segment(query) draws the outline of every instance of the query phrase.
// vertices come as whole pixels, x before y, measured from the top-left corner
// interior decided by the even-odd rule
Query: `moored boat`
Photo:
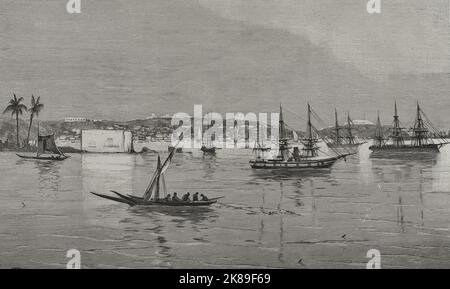
[[[39,126],[38,128],[38,145],[37,149],[36,154],[15,154],[19,157],[23,159],[34,160],[58,161],[60,161],[70,158],[66,155],[60,151],[55,142],[54,134],[48,135],[39,135]]]
[[[394,117],[393,126],[390,134],[386,139],[384,136],[379,116],[378,115],[374,140],[374,144],[369,147],[370,150],[374,152],[395,152],[404,153],[427,152],[439,152],[441,147],[449,143],[449,141],[441,135],[434,127],[420,107],[419,103],[417,101],[416,115],[413,127],[411,128],[412,134],[411,136],[405,136],[405,128],[401,126],[398,114],[396,101],[395,103],[394,108]]]
[[[347,117],[347,123],[344,127],[340,126],[338,120],[337,111],[335,108],[335,124],[333,137],[331,140],[326,142],[327,146],[331,148],[356,148],[365,143],[367,142],[356,137],[353,133],[353,122],[348,112]],[[346,135],[344,136],[341,135],[341,130],[346,129]]]

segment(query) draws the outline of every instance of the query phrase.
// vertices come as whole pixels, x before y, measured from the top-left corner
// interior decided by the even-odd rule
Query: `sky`
[[[67,116],[79,116],[95,119],[127,120],[146,117],[152,113],[161,114],[181,112],[193,113],[193,104],[203,104],[205,111],[232,112],[276,112],[280,102],[291,111],[292,122],[304,122],[294,118],[294,113],[304,118],[306,102],[310,102],[325,121],[332,122],[335,106],[344,120],[347,111],[356,119],[366,117],[373,122],[379,109],[384,123],[391,122],[394,98],[398,100],[400,116],[410,122],[417,99],[437,125],[450,127],[449,77],[449,31],[448,0],[382,0],[382,14],[367,14],[365,0],[127,0],[82,0],[82,14],[68,14],[63,0],[1,0],[0,5],[0,101],[6,103],[13,92],[28,99],[31,94],[40,96],[45,105],[41,119],[61,119]]]
[[[329,48],[337,59],[344,62],[349,62],[365,74],[422,73],[447,73],[449,69],[449,41],[448,0],[381,0],[381,14],[368,14],[366,6],[368,1],[360,0],[244,0],[198,0],[201,4],[217,14],[227,18],[268,27],[273,27],[286,30],[296,35],[304,36],[314,44]]]

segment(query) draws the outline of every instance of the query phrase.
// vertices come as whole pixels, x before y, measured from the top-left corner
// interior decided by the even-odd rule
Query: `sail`
[[[299,139],[298,135],[293,129],[293,139],[294,141],[298,141]]]
[[[176,145],[173,150],[169,153],[169,155],[166,159],[162,165],[161,164],[160,156],[158,155],[157,167],[155,172],[144,194],[143,198],[146,202],[147,201],[153,196],[154,199],[157,200],[159,199],[160,187],[160,180],[164,181],[162,185],[164,192],[166,189],[164,177],[164,172],[166,171],[170,164],[172,160],[176,150]]]
[[[47,153],[62,154],[57,147],[54,139],[54,135],[48,135],[44,136],[40,135],[38,137],[38,151],[37,153],[38,155]]]

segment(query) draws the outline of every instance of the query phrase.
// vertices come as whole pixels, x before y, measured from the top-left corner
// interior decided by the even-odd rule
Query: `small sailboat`
[[[207,143],[202,143],[201,151],[205,152],[203,153],[214,154],[216,151],[216,147],[214,145],[214,133],[209,140],[209,137],[206,142]]]
[[[407,152],[411,153],[418,152],[439,152],[441,147],[449,143],[449,141],[438,132],[420,107],[419,103],[417,101],[416,114],[414,124],[411,130],[412,134],[408,137],[405,131],[405,128],[401,126],[397,110],[397,105],[395,101],[394,110],[394,115],[393,126],[390,135],[386,138],[384,138],[379,116],[377,120],[376,129],[374,139],[374,144],[368,148],[374,152]]]
[[[332,140],[326,142],[328,147],[339,148],[355,148],[367,142],[359,139],[353,134],[353,122],[348,113],[347,116],[347,122],[344,127],[340,126],[338,120],[337,110],[335,108],[335,119],[334,136]],[[346,130],[346,135],[342,136],[341,132],[342,128]]]
[[[39,135],[39,126],[38,124],[38,145],[36,155],[30,155],[18,154],[16,155],[23,159],[38,160],[61,161],[66,159],[70,157],[66,155],[60,151],[55,142],[54,134],[48,135]]]
[[[191,201],[184,201],[180,200],[174,201],[166,199],[167,193],[165,179],[165,172],[169,166],[176,151],[176,149],[172,149],[163,164],[161,164],[161,160],[158,154],[157,167],[149,184],[142,197],[135,196],[129,194],[125,195],[115,191],[110,190],[116,196],[112,196],[91,192],[91,193],[102,198],[118,202],[127,204],[130,206],[155,206],[186,207],[208,206],[217,202],[217,200],[224,197],[211,198],[207,200]]]
[[[286,126],[284,120],[282,108],[280,104],[279,127],[279,139],[278,143],[279,149],[278,155],[272,159],[265,159],[260,157],[250,161],[250,166],[255,169],[306,169],[327,168],[333,165],[337,160],[353,154],[352,152],[346,153],[341,153],[337,151],[332,151],[337,155],[332,155],[324,156],[319,154],[320,147],[318,146],[319,140],[313,133],[313,127],[311,121],[311,108],[308,103],[308,115],[306,137],[301,140],[303,146],[301,154],[298,147],[293,147],[293,151],[291,152],[286,135]]]

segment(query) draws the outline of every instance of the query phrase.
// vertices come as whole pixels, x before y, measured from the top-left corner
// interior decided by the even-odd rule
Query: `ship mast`
[[[417,107],[416,118],[413,129],[414,136],[413,137],[413,141],[412,145],[415,146],[421,146],[427,144],[428,140],[428,135],[427,137],[428,130],[425,126],[421,115],[421,111],[418,101],[417,103]]]
[[[391,136],[394,145],[398,147],[404,145],[404,141],[402,133],[402,127],[401,129],[400,124],[399,117],[397,111],[397,105],[395,101],[395,113],[394,117],[393,128]]]
[[[281,103],[280,105],[279,124],[279,151],[278,158],[282,159],[283,160],[288,160],[289,156],[289,152],[288,143],[286,137],[286,130],[285,125],[282,108]]]
[[[354,144],[355,137],[353,136],[352,131],[352,125],[351,127],[352,121],[350,117],[348,112],[347,117],[347,136],[348,144]]]
[[[303,149],[303,153],[304,151],[303,157],[314,157],[318,156],[318,151],[319,147],[315,144],[319,141],[317,139],[313,137],[311,119],[311,108],[308,102],[308,112],[307,129],[307,133],[306,138],[302,142],[304,146]]]
[[[383,130],[381,124],[379,113],[379,110],[377,113],[377,120],[375,134],[375,138],[374,136],[375,142],[375,146],[379,147],[383,146],[384,141]]]
[[[335,143],[339,144],[340,143],[341,143],[340,129],[338,121],[337,109],[335,107]]]

